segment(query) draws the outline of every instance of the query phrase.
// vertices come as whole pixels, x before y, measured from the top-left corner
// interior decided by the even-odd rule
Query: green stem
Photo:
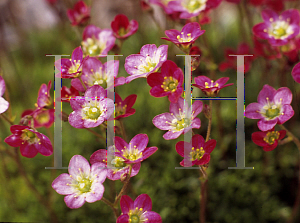
[[[211,99],[209,102],[210,113],[209,114],[209,120],[207,132],[206,139],[205,141],[207,142],[209,140],[211,132],[212,117],[212,108],[213,102]]]
[[[115,219],[117,219],[119,215],[118,210],[118,209],[114,207],[114,204],[107,199],[103,197],[102,197],[101,201],[102,201],[109,206],[110,206],[114,213]]]
[[[116,206],[119,200],[123,194],[123,192],[124,194],[126,190],[130,180],[132,171],[132,165],[134,164],[130,164],[130,167],[128,177],[125,182],[120,192],[116,198],[114,204],[114,206]]]
[[[14,124],[3,112],[1,115],[0,113],[0,117],[1,117],[11,125],[15,125]]]

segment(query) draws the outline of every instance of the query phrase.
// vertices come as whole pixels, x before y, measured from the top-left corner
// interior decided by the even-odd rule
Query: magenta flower
[[[209,97],[213,97],[217,96],[217,95],[221,89],[230,86],[234,84],[232,83],[225,85],[225,84],[229,79],[229,77],[223,77],[214,82],[214,81],[209,78],[205,76],[199,76],[194,78],[196,84],[194,84],[192,85],[202,90],[203,93]]]
[[[267,131],[272,129],[277,124],[283,124],[288,120],[294,115],[294,111],[291,105],[292,98],[292,94],[290,90],[286,87],[279,88],[277,91],[272,87],[268,85],[264,85],[263,89],[260,92],[258,96],[258,103],[252,103],[247,106],[245,110],[245,117],[252,119],[260,119],[257,124],[259,129],[262,131]]]
[[[138,26],[138,22],[135,20],[131,20],[130,23],[126,15],[122,14],[118,14],[111,23],[111,27],[113,31],[114,36],[119,39],[125,39],[137,32]]]
[[[143,77],[147,77],[150,73],[156,72],[167,59],[167,52],[168,46],[166,45],[162,45],[157,48],[155,44],[147,44],[142,47],[140,51],[140,54],[133,54],[128,56],[125,60],[125,69],[128,74],[130,74],[130,76],[126,78],[126,83],[128,83],[137,78]]]
[[[298,10],[294,9],[290,9],[285,11],[279,16],[275,11],[268,9],[262,11],[262,17],[265,22],[257,24],[253,28],[253,33],[258,37],[263,39],[267,39],[271,45],[276,46],[281,46],[287,44],[289,40],[295,37],[299,34],[300,29],[299,25],[300,17]]]
[[[4,141],[9,145],[13,147],[20,147],[20,151],[22,156],[29,158],[33,158],[34,157],[39,153],[45,156],[50,156],[53,152],[53,148],[51,143],[49,139],[44,135],[32,129],[28,126],[13,125],[9,128],[13,135],[7,137]]]
[[[72,209],[78,208],[82,206],[85,202],[92,203],[102,199],[104,191],[104,186],[101,184],[105,181],[107,173],[107,169],[103,169],[106,167],[101,163],[96,163],[90,166],[89,162],[85,158],[80,155],[75,155],[71,158],[68,169],[69,173],[70,174],[64,173],[58,176],[52,183],[52,187],[58,194],[65,195],[64,200],[67,206]]]
[[[195,117],[202,111],[203,105],[202,101],[197,101],[192,104],[192,112],[190,107],[185,114],[184,103],[184,99],[180,97],[176,103],[170,103],[170,113],[165,113],[155,116],[152,121],[154,125],[158,128],[162,130],[169,130],[163,136],[165,140],[175,139],[179,137],[180,135],[189,131],[193,128],[200,128],[201,124],[200,118]],[[188,117],[187,113],[190,113],[190,118]]]
[[[130,164],[126,164],[124,159],[123,158],[116,155],[114,155],[114,159],[110,163],[116,168],[108,168],[107,171],[107,178],[114,181],[120,179],[124,176],[128,174],[130,169]],[[99,162],[103,164],[107,167],[107,150],[103,149],[100,149],[93,153],[90,158],[90,163],[93,164]],[[132,177],[138,174],[138,173],[140,169],[141,165],[140,161],[132,166],[132,170],[130,178],[131,177]],[[111,150],[111,147],[107,148]]]
[[[83,97],[79,96],[72,99],[70,103],[71,106],[74,111],[69,115],[69,121],[70,125],[76,128],[92,128],[98,126],[104,122],[109,117],[113,114],[114,110],[114,102],[110,99],[106,98],[106,92],[100,85],[95,85],[89,88],[88,88]]]
[[[69,59],[63,58],[55,62],[55,66],[59,69],[59,62],[61,62],[61,78],[76,78],[81,76],[82,68],[85,59],[83,59],[83,55],[81,47],[80,46],[76,48],[73,50],[71,59]]]
[[[147,83],[152,87],[150,91],[150,95],[154,97],[161,97],[168,96],[168,98],[172,103],[176,103],[183,92],[182,84],[183,82],[184,76],[182,70],[179,68],[177,66],[173,61],[167,60],[162,65],[161,69],[161,73],[154,73],[150,74],[147,78]]]
[[[205,33],[205,30],[201,30],[200,26],[198,22],[192,22],[190,23],[189,23],[184,26],[181,31],[175,30],[176,29],[167,30],[165,31],[165,35],[169,38],[163,37],[161,38],[172,42],[177,45],[180,49],[187,50],[191,47],[191,45],[195,42],[198,37]]]
[[[115,139],[115,147],[117,151],[115,154],[116,156],[120,157],[125,161],[123,162],[129,164],[132,163],[139,163],[146,159],[150,156],[157,151],[158,147],[148,147],[146,148],[147,145],[149,140],[147,134],[138,134],[132,138],[129,144],[128,144],[121,138],[116,136]]]
[[[30,116],[33,118],[34,124],[34,128],[38,128],[43,127],[50,128],[54,122],[54,115],[55,109],[48,109],[38,108],[34,110],[29,109],[24,111],[21,116],[23,119],[27,119],[29,127],[30,125],[31,127],[31,119],[26,118],[26,116]]]
[[[262,131],[252,133],[252,140],[256,145],[261,146],[262,146],[264,151],[270,151],[274,150],[277,146],[278,145],[278,141],[284,138],[286,134],[286,131],[284,130],[278,131],[274,131],[274,128],[270,130],[265,132],[260,132]]]
[[[150,197],[146,194],[141,194],[133,201],[129,196],[125,195],[122,196],[120,200],[120,204],[122,213],[122,215],[118,217],[117,222],[118,223],[162,223],[162,221],[161,217],[158,213],[151,211],[152,209],[152,202]]]
[[[4,79],[0,76],[0,114],[5,112],[7,110],[9,106],[9,102],[6,101],[2,96],[4,93],[6,88]]]
[[[125,77],[121,77],[117,78],[119,67],[119,62],[118,60],[114,61],[114,63],[111,61],[107,62],[103,64],[97,59],[92,57],[89,57],[85,62],[82,69],[82,74],[81,78],[87,88],[92,86],[95,85],[99,85],[103,87],[105,90],[107,87],[107,83],[111,81],[111,80],[115,82],[114,86],[124,85],[125,81]],[[71,85],[81,92],[84,92],[85,90],[81,83],[79,79],[74,79],[71,81]]]
[[[300,83],[300,62],[296,64],[292,71],[292,76],[297,83]]]
[[[101,29],[93,25],[89,25],[84,29],[83,34],[83,42],[82,40],[83,52],[87,55],[94,56],[107,55],[108,53],[113,47],[115,43],[115,38],[111,29]]]
[[[122,99],[115,91],[115,118],[113,119],[117,120],[121,118],[124,118],[130,116],[134,114],[136,110],[133,108],[132,107],[136,101],[137,95],[135,94],[130,95],[124,99],[124,102]]]
[[[212,8],[216,8],[221,2],[223,0],[173,0],[168,3],[168,8],[171,10],[181,12],[180,17],[182,19],[188,19],[197,16],[202,12]]]
[[[178,154],[184,158],[180,163],[181,166],[185,166],[186,167],[196,165],[203,165],[209,163],[210,159],[210,154],[214,149],[216,145],[216,140],[212,139],[206,142],[205,142],[204,138],[200,135],[194,135],[189,143],[182,141],[181,141],[176,144],[176,150]],[[189,155],[186,158],[184,155],[184,150],[188,150],[187,151]]]
[[[79,1],[75,4],[74,9],[68,9],[67,11],[67,15],[73,27],[74,26],[79,25],[83,25],[87,22],[90,17],[90,7],[87,6],[84,1]]]
[[[65,86],[62,86],[61,95],[61,101],[64,102],[70,102],[71,98],[74,97],[79,96],[79,93],[77,89],[76,89],[72,86],[69,88]]]
[[[36,107],[39,108],[51,108],[52,106],[52,101],[50,93],[51,85],[51,80],[50,82],[49,80],[48,85],[44,84],[42,84],[39,90],[38,95]]]

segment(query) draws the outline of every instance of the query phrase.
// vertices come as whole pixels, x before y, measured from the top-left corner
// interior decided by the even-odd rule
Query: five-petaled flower
[[[289,88],[285,87],[279,88],[277,91],[272,87],[268,85],[264,85],[263,89],[260,92],[258,96],[258,103],[252,103],[247,106],[245,110],[245,117],[252,119],[260,119],[257,124],[259,129],[262,131],[267,131],[272,129],[277,124],[282,124],[288,120],[294,115],[294,111],[291,105],[292,97],[292,93]]]
[[[137,95],[135,94],[130,95],[123,100],[122,99],[115,91],[115,120],[133,115],[134,114],[136,110],[133,108],[132,107],[136,101]]]
[[[126,77],[126,83],[128,83],[137,78],[143,77],[147,77],[150,73],[156,72],[167,59],[168,47],[167,45],[162,45],[157,48],[155,44],[147,44],[142,47],[140,51],[140,54],[133,54],[128,56],[125,60],[125,69],[128,74],[130,74],[130,76]]]
[[[101,184],[106,180],[107,171],[104,164],[98,162],[90,166],[89,162],[83,157],[79,155],[74,155],[70,161],[68,170],[70,174],[64,173],[58,176],[53,182],[52,187],[58,194],[65,195],[64,200],[68,207],[73,209],[81,207],[85,202],[92,203],[102,199],[104,191],[104,186]]]
[[[270,130],[269,131],[261,132],[262,131],[252,133],[252,140],[256,145],[261,146],[262,146],[264,151],[270,151],[274,150],[277,146],[278,145],[278,141],[284,138],[286,134],[286,130],[274,131],[274,128]]]
[[[0,114],[5,112],[8,108],[9,106],[9,102],[8,102],[1,96],[4,94],[6,86],[5,87],[5,82],[3,78],[0,75]]]
[[[115,146],[116,150],[115,155],[123,159],[124,163],[128,163],[128,164],[132,163],[137,163],[141,162],[146,159],[150,156],[157,151],[158,147],[146,147],[148,143],[149,140],[147,134],[138,134],[132,138],[129,144],[125,142],[122,138],[116,136],[115,139]]]
[[[178,142],[176,145],[176,150],[178,154],[184,158],[180,163],[180,165],[186,167],[196,165],[202,165],[207,164],[210,160],[210,153],[212,152],[216,145],[216,140],[212,139],[206,142],[202,136],[197,134],[193,136],[190,142],[190,143],[182,141]]]
[[[138,27],[138,22],[135,20],[131,20],[130,23],[126,15],[122,14],[118,14],[111,23],[111,26],[113,33],[114,36],[119,39],[125,39],[132,35],[137,31]]]
[[[79,25],[83,25],[87,22],[90,17],[90,7],[87,6],[84,1],[79,1],[75,4],[74,9],[68,9],[67,11],[67,15],[73,27],[74,26]]]
[[[179,68],[177,66],[173,61],[167,60],[162,64],[161,71],[160,73],[154,73],[150,74],[147,78],[147,83],[152,87],[149,94],[155,97],[161,97],[168,96],[168,98],[172,103],[176,103],[183,92],[183,88],[182,85],[184,77],[182,70]]]
[[[168,30],[165,31],[165,33],[168,38],[164,37],[161,38],[172,42],[178,46],[181,49],[186,52],[189,52],[189,50],[194,42],[195,42],[197,38],[203,34],[204,34],[205,30],[201,30],[200,26],[198,22],[192,22],[187,24],[181,29],[183,30],[179,31],[174,29]]]
[[[129,223],[127,222],[134,223],[162,223],[162,221],[161,217],[158,213],[151,211],[152,209],[152,202],[150,197],[146,194],[141,194],[134,201],[128,196],[127,195],[123,195],[120,200],[120,204],[122,213],[122,215],[118,217],[117,222],[118,223]]]
[[[265,22],[257,24],[253,27],[253,31],[256,36],[263,39],[267,39],[271,45],[276,46],[281,46],[287,44],[289,40],[295,37],[299,34],[300,29],[299,25],[300,17],[298,10],[294,9],[290,9],[283,12],[279,16],[275,11],[268,9],[262,11],[262,17]]]
[[[60,70],[61,70],[61,78],[76,78],[81,76],[82,70],[82,66],[84,62],[87,58],[83,59],[83,53],[81,48],[80,46],[76,48],[73,50],[71,59],[69,59],[63,58],[55,62],[55,67]]]
[[[125,163],[123,158],[116,155],[115,154],[114,150],[115,146],[111,146],[107,149],[109,150],[103,149],[101,149],[96,151],[91,155],[90,159],[90,163],[93,164],[99,162],[103,164],[107,167],[107,178],[108,178],[113,181],[118,180],[125,175],[129,174],[130,166],[130,164]],[[138,174],[139,171],[142,164],[139,162],[132,165],[131,177],[132,177]],[[107,164],[108,159],[107,156],[107,151],[109,151],[112,153],[110,162],[111,166],[110,168]]]
[[[74,111],[69,115],[69,121],[70,125],[76,128],[92,128],[98,126],[104,122],[109,117],[113,114],[114,110],[114,102],[110,99],[106,97],[106,91],[102,87],[98,85],[94,85],[86,90],[84,96],[78,96],[73,98],[70,102],[71,107]]]
[[[44,135],[31,128],[28,126],[13,125],[9,128],[13,135],[7,137],[4,141],[9,145],[13,147],[20,147],[20,151],[22,156],[29,158],[33,158],[34,157],[39,153],[45,156],[50,156],[53,152],[53,148],[51,143],[49,139]]]
[[[194,84],[192,85],[202,90],[203,93],[209,97],[213,97],[217,96],[217,95],[221,89],[230,86],[234,84],[232,83],[225,85],[225,84],[229,79],[229,77],[223,77],[214,82],[214,81],[209,78],[205,76],[199,76],[194,78],[196,84]]]
[[[158,128],[162,130],[169,130],[163,136],[165,140],[175,139],[179,137],[180,135],[189,131],[193,128],[200,128],[201,124],[200,118],[195,117],[202,111],[203,105],[202,101],[197,101],[192,104],[192,112],[190,107],[185,111],[184,105],[185,103],[183,98],[179,98],[177,103],[170,103],[170,113],[165,113],[155,116],[152,121],[154,125]]]

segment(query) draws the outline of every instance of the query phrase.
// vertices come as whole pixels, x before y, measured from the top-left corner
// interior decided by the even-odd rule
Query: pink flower
[[[130,23],[126,15],[122,14],[118,14],[111,23],[111,27],[113,31],[114,36],[119,39],[125,39],[132,35],[137,31],[138,27],[138,22],[135,20],[131,20]]]
[[[130,74],[130,76],[126,78],[126,83],[128,83],[137,78],[143,77],[147,77],[150,73],[156,72],[167,59],[167,54],[168,46],[166,45],[162,45],[157,48],[155,44],[147,44],[142,47],[140,51],[140,54],[133,54],[128,56],[125,60],[125,69],[128,74]]]
[[[72,209],[79,208],[86,202],[91,203],[101,200],[103,196],[104,190],[104,186],[101,184],[106,180],[107,170],[103,164],[98,162],[90,166],[89,162],[83,157],[79,155],[76,155],[71,158],[68,170],[70,174],[64,173],[58,176],[52,183],[52,187],[58,194],[65,195],[64,200],[67,206]]]
[[[96,58],[90,57],[85,62],[82,69],[82,77],[81,75],[82,80],[87,88],[92,86],[95,85],[99,85],[103,87],[105,90],[107,87],[107,83],[111,81],[114,81],[114,86],[124,85],[125,81],[125,77],[121,77],[117,78],[118,73],[119,69],[119,61],[115,59],[114,64],[111,60],[103,64]],[[82,92],[86,91],[85,90],[81,83],[79,79],[74,79],[71,81],[71,85],[78,90]]]
[[[61,101],[63,102],[67,102],[69,103],[72,97],[80,96],[79,95],[78,89],[77,91],[72,85],[70,88],[69,88],[65,86],[62,86],[61,95]]]
[[[120,200],[120,204],[122,213],[122,215],[118,217],[117,222],[118,223],[129,223],[127,222],[134,223],[162,223],[162,221],[161,217],[158,213],[151,211],[152,209],[152,202],[150,197],[146,194],[141,194],[134,201],[128,196],[127,195],[123,195]]]
[[[204,34],[205,30],[201,30],[199,23],[195,22],[191,22],[191,23],[186,24],[182,29],[181,31],[175,30],[176,29],[166,30],[165,33],[168,38],[164,37],[161,38],[172,42],[177,45],[180,49],[187,50],[189,50],[190,49],[192,44],[196,41],[197,38],[203,34]]]
[[[83,42],[82,40],[83,52],[87,55],[94,56],[107,55],[110,50],[114,47],[115,41],[116,38],[113,35],[113,34],[112,30],[108,29],[101,29],[93,25],[86,26],[83,32]]]
[[[223,77],[214,82],[214,81],[209,78],[205,76],[199,76],[194,78],[196,84],[194,84],[192,85],[202,90],[203,93],[209,97],[213,97],[217,96],[217,95],[221,89],[230,86],[234,84],[232,83],[225,85],[225,83],[230,79],[227,77]]]
[[[158,128],[162,130],[169,130],[163,136],[165,140],[175,139],[179,137],[180,135],[189,131],[193,128],[200,128],[201,124],[200,118],[195,117],[202,111],[203,105],[202,101],[197,101],[193,103],[192,108],[188,108],[188,112],[189,113],[185,113],[184,104],[184,98],[179,98],[177,103],[170,103],[170,113],[165,113],[155,116],[152,121],[154,125]],[[190,118],[187,117],[190,112]]]
[[[292,76],[297,83],[300,83],[300,62],[298,63],[294,66],[294,67],[292,71]]]
[[[271,45],[276,46],[281,46],[287,44],[289,40],[297,36],[299,33],[300,28],[299,25],[300,16],[298,10],[294,9],[290,9],[283,12],[280,16],[275,12],[271,10],[267,9],[262,11],[262,17],[265,22],[257,24],[253,28],[253,33],[258,37],[263,39],[267,39]]]
[[[52,100],[50,95],[51,85],[51,80],[50,82],[49,80],[48,85],[44,84],[42,84],[39,90],[38,95],[36,107],[39,108],[51,108],[52,106]]]
[[[136,101],[137,95],[135,94],[130,95],[124,99],[124,102],[122,99],[115,91],[115,116],[117,116],[113,119],[117,120],[121,118],[124,118],[130,116],[134,114],[136,110],[133,108],[132,107]]]
[[[13,147],[20,147],[20,151],[22,156],[29,158],[33,158],[34,157],[39,153],[45,156],[50,156],[53,152],[53,148],[51,143],[49,139],[44,135],[32,129],[28,126],[13,125],[9,128],[13,135],[7,137],[4,141],[9,145]]]
[[[55,109],[48,109],[38,108],[34,110],[29,109],[24,111],[21,116],[22,118],[27,119],[28,123],[28,125],[31,125],[31,119],[26,118],[26,116],[32,116],[34,123],[34,128],[38,128],[43,127],[50,128],[54,122],[54,115]]]
[[[130,164],[139,163],[143,161],[156,152],[158,148],[156,147],[148,147],[146,148],[147,145],[149,140],[147,134],[138,134],[132,138],[129,144],[128,144],[121,138],[116,136],[115,139],[115,146],[116,150],[115,155],[122,158],[123,159],[124,163]]]
[[[81,76],[82,68],[82,66],[84,62],[87,58],[83,59],[83,55],[81,47],[80,46],[76,48],[75,48],[73,52],[72,53],[72,58],[70,59],[63,58],[55,62],[55,65],[58,69],[59,67],[59,62],[61,62],[61,78],[76,78]]]
[[[252,140],[256,145],[261,146],[262,146],[264,151],[270,151],[274,150],[277,146],[278,145],[278,141],[284,138],[286,134],[286,131],[284,130],[278,131],[274,131],[274,128],[270,130],[265,132],[260,132],[262,131],[252,133]]]
[[[210,159],[210,154],[214,149],[216,145],[216,140],[212,139],[206,142],[205,142],[204,138],[200,135],[194,135],[189,143],[182,141],[178,142],[176,145],[176,150],[178,154],[184,158],[180,163],[181,166],[185,166],[185,167],[189,166],[198,165],[203,165],[209,163]],[[188,150],[186,152],[189,154],[186,158],[184,155],[184,150]],[[190,164],[192,165],[187,165]]]
[[[177,66],[173,61],[167,60],[162,65],[161,69],[161,73],[154,73],[150,74],[147,78],[147,83],[152,87],[149,94],[155,97],[161,97],[168,96],[168,98],[171,102],[176,103],[183,92],[182,84],[183,82],[184,76],[182,70],[179,68]]]
[[[109,117],[113,114],[114,110],[114,102],[110,99],[106,98],[106,91],[102,87],[98,85],[94,85],[86,90],[84,97],[80,96],[75,97],[70,103],[71,106],[74,111],[69,115],[69,121],[70,125],[76,128],[91,128],[96,127],[103,123]]]
[[[294,111],[291,105],[292,97],[292,92],[286,87],[279,88],[277,91],[272,87],[268,85],[264,85],[263,89],[260,92],[258,96],[258,103],[252,103],[247,106],[245,110],[245,117],[252,119],[260,119],[257,124],[259,129],[262,131],[267,131],[272,129],[277,124],[283,124],[288,120],[294,115]]]
[[[7,110],[9,106],[9,102],[6,101],[2,96],[4,93],[6,88],[4,79],[0,76],[0,114],[5,112]]]
[[[129,174],[130,166],[130,165],[125,163],[123,158],[118,156],[114,154],[114,159],[110,162],[113,162],[111,164],[116,168],[108,168],[107,171],[107,178],[114,181],[117,180],[121,179],[124,175]],[[93,153],[90,158],[90,163],[93,164],[99,162],[103,164],[107,167],[107,150],[103,149],[100,149]],[[139,163],[133,164],[132,169],[131,175],[130,177],[137,175],[140,169],[141,165],[140,161]],[[112,149],[113,148],[109,147],[108,150]]]
[[[253,41],[254,39],[254,48],[255,54],[263,57],[270,60],[278,58],[282,57],[281,56],[280,52],[278,48],[279,47],[271,46],[267,40],[260,39],[254,36]]]
[[[90,7],[87,6],[84,1],[79,1],[75,4],[74,9],[68,9],[67,11],[67,15],[69,19],[73,26],[80,25],[84,25],[90,17]]]
[[[173,0],[168,3],[168,8],[171,10],[181,12],[180,17],[182,19],[188,19],[197,16],[203,11],[205,11],[212,8],[216,8],[221,2],[223,0]]]

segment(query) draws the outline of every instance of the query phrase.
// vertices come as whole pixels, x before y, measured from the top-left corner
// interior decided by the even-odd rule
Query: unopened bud
[[[120,179],[122,183],[125,183],[129,176],[129,173],[125,173],[121,174],[121,175]]]

